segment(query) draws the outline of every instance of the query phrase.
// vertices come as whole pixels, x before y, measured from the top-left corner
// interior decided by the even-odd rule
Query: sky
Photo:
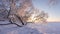
[[[49,21],[52,22],[50,21],[56,22],[60,22],[60,0],[57,0],[55,4],[54,5],[52,4],[48,4],[49,2],[49,0],[33,0],[32,3],[33,1],[33,6],[38,9],[41,10],[45,11],[47,14],[48,12],[49,18],[46,20]]]

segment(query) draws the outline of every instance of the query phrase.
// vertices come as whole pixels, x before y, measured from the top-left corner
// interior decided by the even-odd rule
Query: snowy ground
[[[0,25],[0,34],[60,34],[60,23],[48,23],[44,25],[45,24],[35,23],[30,23],[22,27],[17,27],[17,26],[13,24],[9,25]],[[10,22],[7,21],[3,21],[5,22],[0,21],[0,24],[5,24]]]

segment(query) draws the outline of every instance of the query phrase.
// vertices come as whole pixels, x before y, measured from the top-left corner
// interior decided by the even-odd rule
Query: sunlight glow
[[[41,22],[41,19],[38,17],[36,17],[36,14],[32,14],[28,19],[27,22],[36,22],[34,23],[38,22]]]

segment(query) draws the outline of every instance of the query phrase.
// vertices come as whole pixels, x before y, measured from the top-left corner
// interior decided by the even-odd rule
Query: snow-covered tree
[[[32,2],[32,0],[2,0],[3,6],[4,9],[7,10],[8,15],[7,13],[7,19],[9,19],[9,21],[13,24],[15,24],[19,26],[22,26],[28,23],[29,22],[46,22],[46,20],[48,16],[48,14],[47,14],[43,11],[39,11],[39,10],[34,8]],[[1,12],[1,11],[0,10],[0,12]],[[4,12],[5,14],[5,11]]]
[[[29,13],[29,11],[26,13],[24,18],[27,18],[25,20],[28,22],[37,22],[46,23],[47,17],[48,19],[48,14],[43,11],[39,10],[34,8],[35,9],[32,9]]]
[[[10,22],[15,24],[21,25],[22,22],[22,25],[26,24],[24,20],[23,21],[23,17],[28,9],[30,9],[31,6],[32,8],[32,4],[31,0],[1,0],[5,9],[7,9],[8,12],[7,17],[10,21]],[[4,14],[4,13],[3,12],[3,14]],[[2,16],[3,16],[3,15],[2,14]],[[6,16],[5,15],[5,17],[6,17]],[[20,23],[21,24],[19,24],[19,23]]]

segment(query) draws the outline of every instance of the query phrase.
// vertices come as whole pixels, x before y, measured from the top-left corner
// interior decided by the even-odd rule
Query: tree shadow
[[[43,34],[36,29],[36,28],[24,27],[20,27],[14,28],[10,27],[12,28],[7,28],[1,29],[1,30],[0,34]]]

